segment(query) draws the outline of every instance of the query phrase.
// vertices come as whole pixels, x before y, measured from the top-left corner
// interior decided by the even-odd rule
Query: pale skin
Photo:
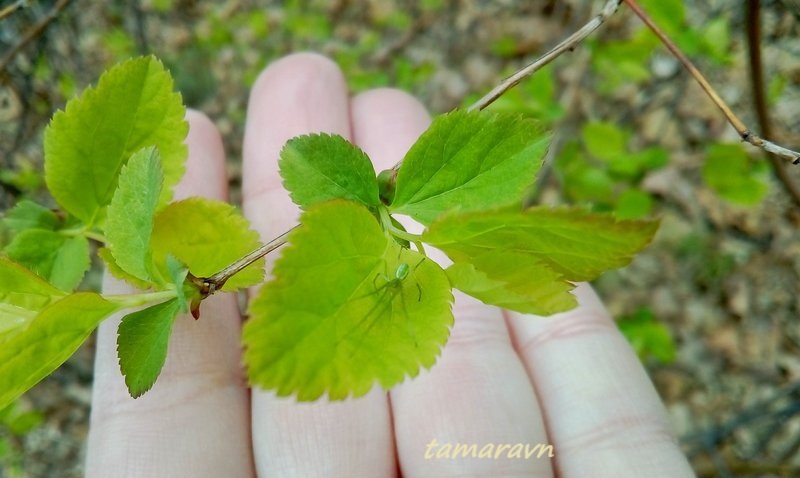
[[[221,293],[203,301],[200,320],[178,317],[164,370],[152,391],[135,400],[129,397],[117,365],[115,336],[119,315],[102,323],[98,335],[94,393],[86,470],[88,477],[388,477],[643,477],[681,477],[693,475],[670,430],[665,409],[645,371],[590,286],[578,286],[579,307],[569,312],[545,318],[503,311],[457,294],[454,306],[455,326],[436,366],[387,392],[377,387],[361,399],[334,402],[301,403],[248,387],[241,367],[240,318],[235,298]],[[282,187],[277,165],[280,148],[289,137],[311,132],[338,133],[359,145],[373,160],[378,171],[397,163],[431,119],[416,99],[396,90],[378,89],[350,97],[341,71],[330,61],[315,54],[296,54],[275,62],[261,74],[250,95],[244,144],[243,184],[244,212],[266,241],[293,227],[299,213]],[[177,197],[204,196],[223,200],[227,197],[224,154],[220,137],[212,123],[200,113],[190,112],[189,157],[186,175],[176,191]],[[434,439],[441,443],[552,444],[554,458],[508,459],[426,459],[427,445]],[[103,289],[108,293],[132,292],[128,286],[107,277]]]

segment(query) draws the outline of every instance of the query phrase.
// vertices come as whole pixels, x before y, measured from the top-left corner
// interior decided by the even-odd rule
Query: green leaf
[[[564,109],[557,100],[556,95],[557,84],[552,66],[548,65],[540,70],[520,85],[508,91],[490,105],[488,111],[499,112],[522,113],[541,122],[546,125],[551,125],[564,115]],[[464,102],[465,106],[471,104],[478,98],[472,98]],[[514,71],[508,71],[509,76]]]
[[[108,272],[115,278],[125,281],[136,288],[144,290],[149,288],[153,285],[151,282],[142,280],[126,272],[117,265],[116,261],[111,252],[108,248],[100,248],[97,252],[98,257],[100,257],[105,265]]]
[[[601,41],[595,40],[588,42],[592,51],[591,60],[594,67],[600,75],[599,89],[604,92],[612,92],[623,84],[641,83],[651,77],[651,72],[647,66],[649,58],[655,48],[660,44],[657,38],[646,28],[641,28],[630,38],[617,41]]]
[[[169,281],[170,274],[166,262],[166,258],[169,253],[186,266],[195,277],[207,277],[217,272],[256,249],[260,246],[258,234],[250,228],[249,222],[232,206],[226,203],[198,197],[194,197],[171,204],[159,211],[155,218],[152,239],[153,260],[164,278]],[[222,288],[223,291],[231,291],[257,284],[263,281],[264,273],[264,260],[260,259],[228,280]]]
[[[89,246],[87,239],[82,236],[69,237],[54,231],[39,229],[28,229],[15,236],[11,243],[4,249],[10,259],[23,265],[62,290],[70,291],[77,287],[90,265]]]
[[[618,198],[614,209],[616,217],[620,219],[639,219],[649,214],[652,210],[654,201],[650,194],[640,189],[632,188],[623,192]]]
[[[181,301],[176,298],[127,315],[123,318],[118,330],[117,349],[121,371],[125,378],[125,382],[131,397],[137,398],[145,393],[153,386],[165,363],[171,331],[176,318],[181,308]]]
[[[31,321],[36,316],[36,312],[6,303],[0,303],[0,344],[14,333],[18,331],[22,327]]]
[[[555,168],[559,175],[560,183],[570,198],[576,201],[589,201],[593,203],[606,203],[612,199],[615,183],[606,170],[590,162],[582,151],[577,141],[568,141],[563,147],[554,164]]]
[[[638,182],[647,171],[663,167],[668,161],[669,157],[667,153],[663,148],[648,148],[635,153],[627,153],[621,154],[608,161],[608,166],[609,172],[615,176],[629,181]]]
[[[753,173],[753,166],[747,152],[738,144],[715,144],[710,147],[702,172],[703,178],[710,188],[726,200],[740,205],[751,206],[760,202],[765,196],[767,192],[767,184]]]
[[[702,50],[708,54],[719,63],[726,63],[730,61],[729,51],[731,46],[730,31],[731,22],[729,17],[720,16],[710,21],[703,27],[701,35],[702,41]]]
[[[288,245],[274,267],[275,279],[265,285],[249,308],[250,319],[244,326],[245,360],[251,382],[282,395],[296,394],[299,400],[314,400],[326,392],[333,400],[363,395],[378,381],[385,388],[395,385],[407,376],[415,376],[421,368],[432,366],[446,341],[453,321],[450,305],[452,297],[448,278],[438,265],[416,252],[403,248],[383,232],[375,219],[366,208],[351,202],[331,201],[309,208],[301,218],[301,227],[291,233]]]
[[[66,110],[57,112],[45,132],[45,178],[50,191],[61,206],[87,224],[94,224],[100,220],[115,191],[120,170],[133,153],[147,146],[156,146],[160,153],[165,176],[164,188],[159,202],[164,205],[171,199],[173,187],[182,175],[188,148],[183,142],[188,130],[180,95],[174,91],[171,77],[158,60],[151,56],[133,59],[113,67],[102,75],[96,87],[87,89],[81,96],[67,103]]]
[[[50,305],[39,313],[25,328],[6,338],[0,347],[0,408],[3,408],[56,369],[74,353],[102,320],[120,307],[104,299],[99,294],[82,292],[70,295]]]
[[[172,255],[166,255],[166,263],[170,279],[175,288],[180,308],[180,312],[186,313],[189,312],[189,308],[188,304],[190,299],[188,294],[187,294],[185,282],[189,272],[188,268]],[[199,299],[199,290],[197,296]]]
[[[304,209],[316,203],[333,199],[347,199],[361,203],[371,208],[379,206],[378,186],[373,165],[365,153],[341,136],[325,134],[313,134],[296,137],[289,140],[281,151],[280,173],[293,201]]]
[[[0,345],[5,339],[7,333],[23,326],[35,317],[38,312],[65,295],[64,292],[54,287],[24,267],[11,261],[5,257],[0,257]]]
[[[632,314],[618,319],[617,324],[622,333],[629,341],[641,360],[646,360],[652,357],[659,362],[667,364],[675,361],[676,351],[676,346],[671,333],[665,325],[657,321],[653,312],[649,309],[643,307]]]
[[[17,402],[13,402],[5,409],[0,411],[0,429],[4,426],[12,434],[16,436],[21,437],[28,433],[41,424],[45,417],[39,412],[35,410],[30,410],[26,411],[18,410],[15,406]]]
[[[423,241],[441,249],[456,262],[469,262],[470,258],[492,251],[505,250],[527,255],[540,261],[562,275],[568,281],[582,281],[594,279],[602,272],[627,265],[635,254],[649,243],[659,224],[654,221],[627,221],[617,220],[611,215],[589,213],[580,209],[536,207],[524,210],[502,210],[448,215],[436,221],[423,235]]]
[[[108,208],[105,229],[108,245],[117,265],[126,272],[143,281],[155,281],[154,275],[151,271],[152,258],[150,252],[150,243],[156,211],[163,181],[163,175],[158,151],[153,147],[148,147],[136,152],[122,169],[119,178],[118,187]]]
[[[611,123],[601,122],[589,122],[584,125],[581,130],[581,135],[585,146],[589,153],[595,157],[607,161],[612,161],[617,157],[624,154],[627,148],[627,139],[623,131],[617,126]]]
[[[408,215],[426,225],[442,213],[453,210],[467,211],[507,205],[520,202],[533,181],[549,142],[549,136],[534,122],[518,115],[482,112],[467,112],[458,110],[436,118],[428,129],[409,150],[398,172],[395,195],[390,211]]]
[[[57,216],[52,210],[29,200],[21,200],[11,209],[7,212],[2,221],[13,233],[17,234],[27,229],[34,229],[55,230],[59,223]]]
[[[674,37],[686,29],[686,14],[683,0],[641,0],[641,6],[659,27],[666,32],[669,36]]]
[[[463,262],[456,262],[446,271],[453,287],[481,300],[485,303],[516,311],[541,315],[548,315],[569,310],[577,304],[575,297],[570,292],[575,286],[564,279],[563,276],[532,256],[507,250],[493,250],[467,259]]]

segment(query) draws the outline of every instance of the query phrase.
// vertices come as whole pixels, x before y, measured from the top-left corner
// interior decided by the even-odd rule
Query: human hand
[[[136,401],[130,398],[116,363],[116,330],[121,316],[103,322],[98,335],[92,415],[86,473],[88,477],[253,477],[282,476],[445,477],[450,476],[673,477],[694,476],[671,436],[665,410],[641,365],[589,286],[581,284],[576,291],[580,304],[575,310],[545,319],[503,311],[456,293],[454,329],[437,365],[386,393],[378,387],[362,398],[340,402],[299,403],[261,390],[248,390],[241,366],[240,315],[233,295],[216,295],[203,302],[200,321],[182,316],[176,321],[164,370],[154,388]],[[245,214],[266,241],[286,231],[296,222],[298,211],[282,187],[277,164],[280,149],[288,138],[308,132],[335,132],[357,143],[374,161],[377,172],[398,162],[430,121],[424,108],[407,94],[392,90],[374,90],[350,98],[340,70],[328,60],[315,55],[298,53],[274,63],[260,76],[251,93],[244,144],[243,189]],[[177,198],[198,195],[225,200],[227,193],[224,155],[219,134],[209,119],[190,111],[189,156],[186,175],[176,191]],[[495,458],[453,457],[455,444],[474,445],[479,452],[491,444],[493,456],[502,444],[538,447],[530,458],[512,456],[513,448],[506,448]],[[130,287],[107,277],[104,286],[105,293],[130,293]]]

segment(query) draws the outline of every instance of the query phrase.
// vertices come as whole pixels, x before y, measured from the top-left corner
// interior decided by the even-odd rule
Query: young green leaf
[[[143,281],[155,282],[156,278],[151,271],[152,258],[150,252],[150,243],[156,211],[163,181],[163,175],[158,151],[153,147],[146,147],[136,152],[123,167],[119,176],[118,187],[107,210],[105,229],[108,245],[117,265],[127,273]]]
[[[173,91],[173,81],[161,62],[151,56],[133,59],[113,67],[102,75],[96,87],[87,89],[81,96],[67,103],[66,110],[57,112],[45,132],[45,178],[49,189],[58,203],[66,210],[90,225],[100,220],[115,191],[120,170],[133,153],[144,147],[154,145],[160,152],[165,178],[160,204],[166,204],[171,198],[172,188],[182,176],[187,150],[183,142],[188,130],[184,117],[185,110],[179,94]]]
[[[124,271],[117,263],[111,252],[108,248],[103,247],[97,250],[98,257],[102,260],[106,267],[106,270],[115,278],[125,281],[136,288],[144,290],[149,288],[153,285],[151,282],[142,280]]]
[[[180,308],[180,312],[185,313],[189,312],[189,303],[191,299],[187,294],[185,282],[189,272],[188,268],[172,255],[166,255],[166,264],[171,283],[175,286],[176,293]],[[199,290],[195,297],[199,299]]]
[[[181,303],[178,297],[170,300],[127,315],[123,318],[118,330],[117,349],[121,371],[125,378],[125,382],[131,397],[137,398],[146,392],[152,387],[161,371],[165,362],[168,348],[169,339],[174,322],[181,309]]]
[[[453,287],[481,300],[485,303],[520,312],[542,315],[548,315],[569,310],[577,304],[575,297],[570,292],[575,286],[564,279],[562,275],[530,255],[509,250],[492,250],[453,264],[446,271]]]
[[[27,229],[42,229],[51,231],[55,230],[59,222],[58,218],[52,210],[29,200],[21,200],[11,209],[6,214],[2,220],[11,232],[17,234]]]
[[[275,279],[264,286],[250,305],[249,313],[251,318],[244,327],[245,361],[251,381],[262,387],[275,390],[280,395],[296,394],[299,400],[314,400],[326,392],[332,400],[363,395],[377,382],[387,388],[402,381],[406,375],[415,376],[421,368],[432,366],[446,341],[453,319],[450,307],[452,296],[447,277],[438,265],[416,252],[403,248],[383,232],[375,219],[365,207],[346,201],[330,201],[310,207],[301,218],[301,226],[290,235],[289,242],[273,271]]]
[[[281,152],[280,173],[284,180],[284,185],[289,192],[293,201],[304,209],[316,203],[339,198],[359,202],[372,209],[379,204],[377,180],[372,163],[365,153],[341,136],[325,134],[312,134],[293,138],[286,143]]]
[[[87,239],[82,236],[69,237],[54,231],[39,229],[27,229],[16,235],[12,241],[4,250],[10,259],[23,265],[62,290],[70,291],[77,287],[90,265],[89,246]]]
[[[516,115],[455,111],[436,118],[428,129],[409,150],[398,172],[394,197],[390,211],[408,215],[427,225],[442,213],[453,210],[468,211],[503,206],[520,202],[533,181],[549,142],[549,136],[533,121]]]
[[[440,248],[456,262],[469,262],[469,258],[497,250],[508,250],[527,255],[538,260],[571,281],[581,281],[590,280],[607,270],[627,265],[635,254],[649,243],[658,226],[657,221],[633,220],[617,220],[611,215],[589,213],[579,209],[538,207],[522,210],[490,211],[448,215],[436,221],[423,235],[423,241]]]
[[[65,293],[45,281],[24,267],[11,261],[5,257],[0,257],[0,344],[2,344],[6,333],[19,328],[26,324],[35,317],[37,313],[55,301],[63,297]]]
[[[36,312],[6,303],[0,302],[0,345],[13,333],[21,329],[25,325],[35,318]]]
[[[99,294],[82,292],[67,296],[45,308],[21,330],[0,339],[0,409],[6,406],[57,368],[71,356],[103,319],[117,310],[119,306],[103,299]]]
[[[162,209],[156,215],[151,242],[154,262],[164,278],[170,277],[165,258],[170,254],[187,266],[195,277],[207,277],[219,271],[259,247],[259,235],[250,228],[248,221],[232,206],[226,203],[198,197],[194,197],[173,203]],[[221,290],[230,291],[260,283],[264,275],[264,262],[262,258],[229,279]]]

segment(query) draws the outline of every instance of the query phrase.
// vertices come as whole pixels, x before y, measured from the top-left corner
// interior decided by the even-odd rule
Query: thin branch
[[[700,85],[706,93],[722,112],[728,121],[734,128],[743,140],[770,153],[777,155],[796,164],[800,164],[800,153],[791,150],[771,142],[755,134],[738,118],[705,78],[689,59],[677,46],[652,20],[642,9],[635,0],[623,0],[641,20],[651,29],[666,47],[680,62]]]
[[[34,39],[40,35],[51,22],[57,18],[60,13],[68,4],[70,0],[59,0],[50,11],[31,28],[25,33],[18,43],[13,46],[0,60],[0,72],[3,72],[15,55]]]
[[[623,0],[609,0],[603,7],[600,13],[594,17],[581,28],[554,47],[533,63],[527,66],[506,79],[492,90],[469,107],[467,111],[482,110],[488,106],[510,89],[518,84],[525,78],[531,75],[565,52],[573,50],[576,46],[604,23],[618,8]]]
[[[202,296],[206,297],[211,295],[224,286],[224,285],[231,277],[267,254],[285,244],[288,234],[300,226],[297,225],[255,250],[218,272],[207,278],[200,278],[190,277],[190,280],[200,288]]]
[[[761,39],[760,0],[747,0],[747,38],[752,92],[754,105],[760,129],[765,138],[773,138],[772,126],[767,107],[761,51]],[[771,153],[767,153],[767,157],[776,177],[796,205],[800,206],[800,191],[792,178],[787,171],[783,160]]]
[[[28,0],[17,0],[17,1],[7,6],[0,9],[0,20],[4,19],[12,14],[17,10],[28,6]]]

